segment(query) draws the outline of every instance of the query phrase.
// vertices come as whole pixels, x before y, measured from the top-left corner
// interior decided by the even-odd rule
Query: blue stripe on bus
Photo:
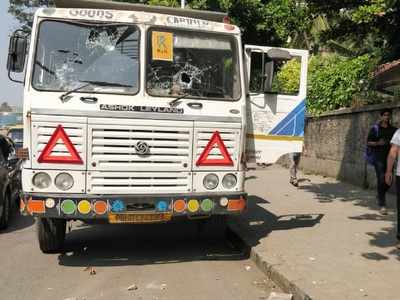
[[[269,134],[274,135],[297,136],[304,136],[305,115],[306,107],[306,100],[303,100],[281,121],[271,130]]]

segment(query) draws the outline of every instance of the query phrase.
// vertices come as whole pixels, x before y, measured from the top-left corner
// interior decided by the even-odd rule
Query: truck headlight
[[[32,182],[34,186],[40,189],[45,189],[49,187],[51,183],[51,179],[49,175],[47,173],[43,172],[39,172],[33,176]]]
[[[206,175],[203,180],[203,184],[206,189],[208,190],[212,190],[216,188],[218,186],[219,180],[217,175],[212,173],[207,175]]]
[[[66,173],[61,173],[57,175],[55,179],[55,184],[58,189],[65,191],[71,189],[74,183],[73,177],[70,174]]]
[[[223,177],[222,184],[225,189],[231,189],[235,187],[237,183],[237,179],[235,175],[233,174],[227,174]]]

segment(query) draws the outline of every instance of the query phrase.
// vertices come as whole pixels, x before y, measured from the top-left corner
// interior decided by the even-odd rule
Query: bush
[[[279,93],[291,95],[297,94],[298,92],[300,80],[300,76],[301,64],[300,60],[296,59],[292,59],[282,66],[282,68],[277,72],[277,76],[273,78],[275,79],[273,82],[273,90],[278,91]]]
[[[319,56],[312,56],[309,61],[308,74],[307,108],[309,113],[313,115],[318,115],[325,112],[356,105],[364,105],[383,101],[371,90],[371,77],[372,71],[376,65],[376,61],[368,55],[364,55],[353,58],[348,58],[336,55]],[[282,66],[278,72],[273,83],[273,88],[280,93],[287,94],[297,94],[300,77],[300,60],[293,59]]]
[[[317,115],[324,112],[352,106],[354,97],[367,93],[370,87],[371,80],[370,75],[376,64],[374,60],[367,54],[353,58],[345,58],[337,55],[325,56],[327,57],[316,56],[312,57],[309,62],[307,107],[310,114]]]

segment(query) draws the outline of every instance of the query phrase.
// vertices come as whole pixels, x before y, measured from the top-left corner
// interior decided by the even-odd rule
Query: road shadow
[[[299,184],[306,182],[311,183],[311,180],[308,178],[300,178],[297,180]]]
[[[369,245],[376,247],[390,249],[387,255],[393,255],[396,259],[400,259],[400,251],[395,248],[397,242],[396,235],[396,207],[394,198],[387,194],[387,206],[389,210],[389,215],[383,215],[379,213],[375,191],[362,189],[346,183],[340,182],[325,182],[323,183],[312,183],[300,187],[300,189],[314,194],[318,202],[327,204],[339,201],[344,202],[350,202],[355,206],[359,206],[367,208],[369,212],[348,217],[349,219],[362,222],[365,221],[371,221],[382,222],[384,227],[375,232],[364,232],[369,238]],[[373,252],[360,254],[367,259],[380,261],[385,260],[387,256]]]
[[[396,236],[397,232],[394,226],[395,225],[387,227],[383,227],[380,231],[376,232],[369,232],[365,233],[370,237],[370,239],[369,243],[373,246],[381,248],[390,249],[390,251],[386,254],[390,255],[393,255],[396,259],[400,261],[400,250],[396,248],[397,240]],[[366,257],[366,258],[375,260],[373,256],[371,257]]]
[[[238,224],[246,233],[246,242],[250,244],[251,247],[258,245],[262,239],[269,235],[272,231],[285,230],[290,230],[300,228],[312,227],[321,222],[324,215],[322,214],[298,214],[280,215],[279,217],[261,206],[264,204],[268,204],[270,202],[256,195],[248,196],[248,210],[242,215],[235,218]]]
[[[378,207],[376,198],[374,193],[370,191],[366,191],[352,185],[341,182],[332,182],[314,183],[310,182],[309,184],[302,185],[298,188],[308,193],[314,194],[316,199],[321,203],[330,203],[339,201],[344,202],[351,202],[355,205],[369,208],[374,211],[378,211],[379,207]],[[387,203],[389,208],[393,208],[394,204],[392,200],[388,199]]]
[[[197,233],[197,226],[191,222],[176,222],[165,224],[133,225],[84,225],[76,226],[67,236],[65,244],[65,251],[58,257],[60,265],[81,267],[92,266],[100,266],[104,267],[111,266],[143,265],[156,264],[166,264],[207,260],[243,260],[249,258],[249,251],[239,247],[229,238],[223,237],[219,240],[210,240],[206,238],[200,238]]]
[[[367,138],[372,126],[380,120],[379,115],[381,107],[375,109],[364,112],[314,117],[309,118],[305,132],[305,145],[308,150],[309,164],[308,169],[314,171],[332,175],[341,180],[360,186],[359,188],[346,183],[332,183],[312,184],[303,188],[307,191],[314,193],[321,203],[331,203],[336,201],[351,202],[356,206],[368,208],[369,212],[358,215],[354,213],[349,219],[361,222],[373,221],[379,223],[376,232],[366,232],[370,239],[369,243],[373,246],[389,249],[385,254],[394,254],[398,259],[398,251],[393,247],[396,242],[395,218],[393,211],[396,207],[393,195],[386,198],[389,211],[389,216],[380,216],[376,198],[376,190],[362,190],[361,187],[367,188],[377,181],[373,167],[368,165],[365,159],[365,150]],[[361,256],[367,259],[374,260],[384,260],[375,254],[374,250]],[[326,162],[333,169],[318,168],[317,163],[322,165]],[[400,114],[394,113],[393,124],[398,124]]]
[[[245,181],[257,179],[259,177],[257,176],[251,175],[253,176],[249,176],[245,177]]]
[[[376,252],[372,252],[368,253],[363,253],[360,255],[367,259],[372,260],[378,261],[387,260],[389,259],[389,257]]]

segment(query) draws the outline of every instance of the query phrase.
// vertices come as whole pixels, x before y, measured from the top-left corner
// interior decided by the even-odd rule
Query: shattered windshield
[[[238,99],[240,95],[240,83],[237,48],[233,37],[220,34],[193,32],[178,30],[154,29],[148,32],[147,63],[147,79],[146,84],[148,94],[155,96],[161,96],[178,97],[183,96],[197,98],[208,98],[230,100]]]
[[[67,91],[81,86],[83,82],[101,82],[106,84],[98,85],[88,85],[80,90],[80,92],[98,92],[103,93],[134,94],[138,92],[139,86],[139,29],[132,25],[93,23],[86,23],[51,21],[43,21],[40,26],[35,59],[32,85],[38,90],[55,91]]]

